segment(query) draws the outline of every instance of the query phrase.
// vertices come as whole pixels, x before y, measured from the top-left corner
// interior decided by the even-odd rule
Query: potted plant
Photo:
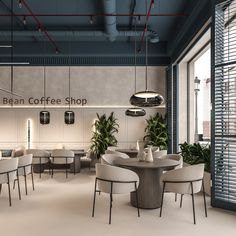
[[[101,115],[97,114],[97,119],[93,125],[95,128],[95,132],[93,132],[93,136],[91,140],[92,144],[90,148],[94,155],[99,159],[101,155],[105,153],[106,149],[110,146],[116,146],[117,144],[117,140],[114,134],[118,132],[118,128],[119,126],[114,116],[114,115],[113,111],[108,117],[104,114],[100,116]]]
[[[198,143],[189,144],[186,142],[182,143],[184,144],[180,144],[181,154],[183,157],[183,161],[188,164],[191,165],[203,163],[205,164],[204,181],[205,191],[210,197],[211,193],[211,183],[210,164],[211,154],[210,149],[210,145],[202,145]]]
[[[149,119],[146,119],[147,125],[145,129],[146,134],[143,139],[146,144],[146,145],[150,145],[159,147],[159,150],[167,150],[168,145],[168,141],[167,126],[166,118],[162,117],[163,116],[158,113],[154,116],[150,116]]]

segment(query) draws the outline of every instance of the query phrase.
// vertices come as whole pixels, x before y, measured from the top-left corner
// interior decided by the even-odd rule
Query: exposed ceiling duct
[[[110,41],[115,41],[116,38],[118,34],[116,20],[116,16],[105,16],[104,20],[105,22],[105,33],[106,33],[109,40]],[[106,14],[116,14],[116,0],[103,0],[103,6],[105,15]]]

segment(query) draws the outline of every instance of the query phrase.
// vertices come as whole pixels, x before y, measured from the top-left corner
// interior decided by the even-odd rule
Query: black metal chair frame
[[[11,195],[11,189],[9,177],[9,173],[16,172],[18,189],[19,200],[21,200],[21,194],[19,180],[18,169],[16,169],[14,170],[0,173],[0,175],[5,175],[6,173],[7,177],[8,192],[9,196],[9,203],[10,207],[12,206]],[[2,184],[0,184],[0,193],[1,195],[2,185]]]
[[[54,167],[55,163],[54,165],[54,159],[59,158],[65,158],[66,160],[66,164],[65,162],[66,166],[66,178],[68,178],[68,171],[67,164],[68,166],[67,159],[69,158],[73,158],[74,162],[74,176],[75,174],[75,157],[67,157],[61,156],[63,157],[56,156],[58,157],[52,157],[51,168],[52,173],[51,171],[51,176],[53,179],[54,171]]]
[[[40,171],[39,175],[40,173],[40,177],[41,179],[42,169],[42,165],[48,164],[46,163],[44,163],[42,164],[42,158],[48,158],[49,168],[49,175],[50,173],[50,159],[48,157],[34,156],[32,157],[35,158],[39,158]]]
[[[163,204],[165,190],[166,184],[171,183],[177,183],[175,184],[182,183],[190,183],[191,189],[191,194],[190,194],[192,197],[193,216],[194,224],[196,224],[195,207],[194,195],[193,190],[193,183],[196,182],[202,181],[203,198],[204,200],[205,215],[207,218],[207,211],[206,204],[205,191],[203,179],[202,177],[201,179],[199,179],[188,181],[163,181],[163,188],[161,201],[160,216],[161,218],[162,214]],[[181,194],[180,208],[181,207],[182,207],[183,194]]]
[[[113,184],[116,183],[128,184],[133,183],[135,188],[136,198],[137,205],[138,217],[140,217],[140,214],[138,200],[137,183],[137,181],[120,181],[110,180],[99,178],[96,177],[95,181],[94,194],[93,202],[92,217],[94,217],[95,210],[96,196],[97,191],[100,195],[101,190],[97,190],[97,180],[107,182],[111,184],[110,201],[109,218],[109,224],[111,224],[111,218],[113,197]]]
[[[25,191],[26,195],[28,195],[27,184],[27,179],[26,175],[27,177],[26,172],[26,167],[30,166],[31,167],[31,171],[30,175],[31,173],[31,178],[33,191],[35,190],[34,183],[33,169],[33,165],[32,164],[28,164],[28,165],[18,167],[18,170],[22,168],[23,168],[23,172],[24,172],[23,176],[24,176],[25,187]],[[13,188],[15,188],[15,180],[14,183]]]

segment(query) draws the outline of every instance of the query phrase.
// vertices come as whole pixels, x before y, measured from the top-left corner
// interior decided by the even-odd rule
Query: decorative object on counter
[[[159,106],[164,103],[164,98],[159,94],[157,92],[151,91],[148,90],[148,38],[147,31],[148,33],[147,27],[147,23],[146,21],[145,27],[146,51],[145,57],[146,61],[145,80],[145,91],[136,92],[135,94],[131,96],[130,101],[131,104],[135,106],[142,107],[152,107]],[[148,11],[146,8],[147,16],[146,20],[147,18],[148,20]],[[147,1],[146,3],[146,7],[147,9]]]
[[[45,106],[46,94],[46,69],[44,65],[44,110],[42,111],[40,111],[40,124],[41,124],[45,125],[50,123],[50,114],[49,112],[45,110]]]
[[[139,151],[140,149],[139,140],[137,140],[136,145],[136,150]]]
[[[144,162],[146,159],[146,152],[145,154],[144,150],[140,150],[138,153],[137,158],[139,161]]]
[[[93,136],[91,140],[92,144],[90,148],[95,155],[100,159],[100,155],[104,154],[108,147],[111,146],[116,146],[117,144],[117,140],[114,134],[118,133],[118,129],[119,125],[118,126],[117,120],[114,116],[114,115],[113,111],[107,118],[105,114],[104,113],[101,117],[98,113],[97,115],[97,119],[94,124],[95,130],[95,132],[93,132]]]
[[[149,119],[146,119],[147,125],[145,129],[146,134],[143,139],[146,144],[148,145],[152,145],[158,147],[159,147],[160,150],[167,150],[168,145],[168,141],[167,126],[166,118],[164,118],[158,113],[157,112],[155,116],[150,116]]]

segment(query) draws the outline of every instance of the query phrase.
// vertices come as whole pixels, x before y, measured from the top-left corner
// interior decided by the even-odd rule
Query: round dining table
[[[139,177],[138,195],[138,199],[139,207],[143,209],[153,209],[160,208],[161,204],[162,186],[161,188],[160,178],[164,170],[169,170],[173,169],[180,164],[178,161],[167,159],[159,159],[155,158],[153,162],[142,162],[135,158],[130,158],[128,159],[120,159],[115,161],[115,165],[121,167],[127,168],[137,173]],[[132,206],[137,207],[136,196],[135,192],[130,193],[130,201]]]

